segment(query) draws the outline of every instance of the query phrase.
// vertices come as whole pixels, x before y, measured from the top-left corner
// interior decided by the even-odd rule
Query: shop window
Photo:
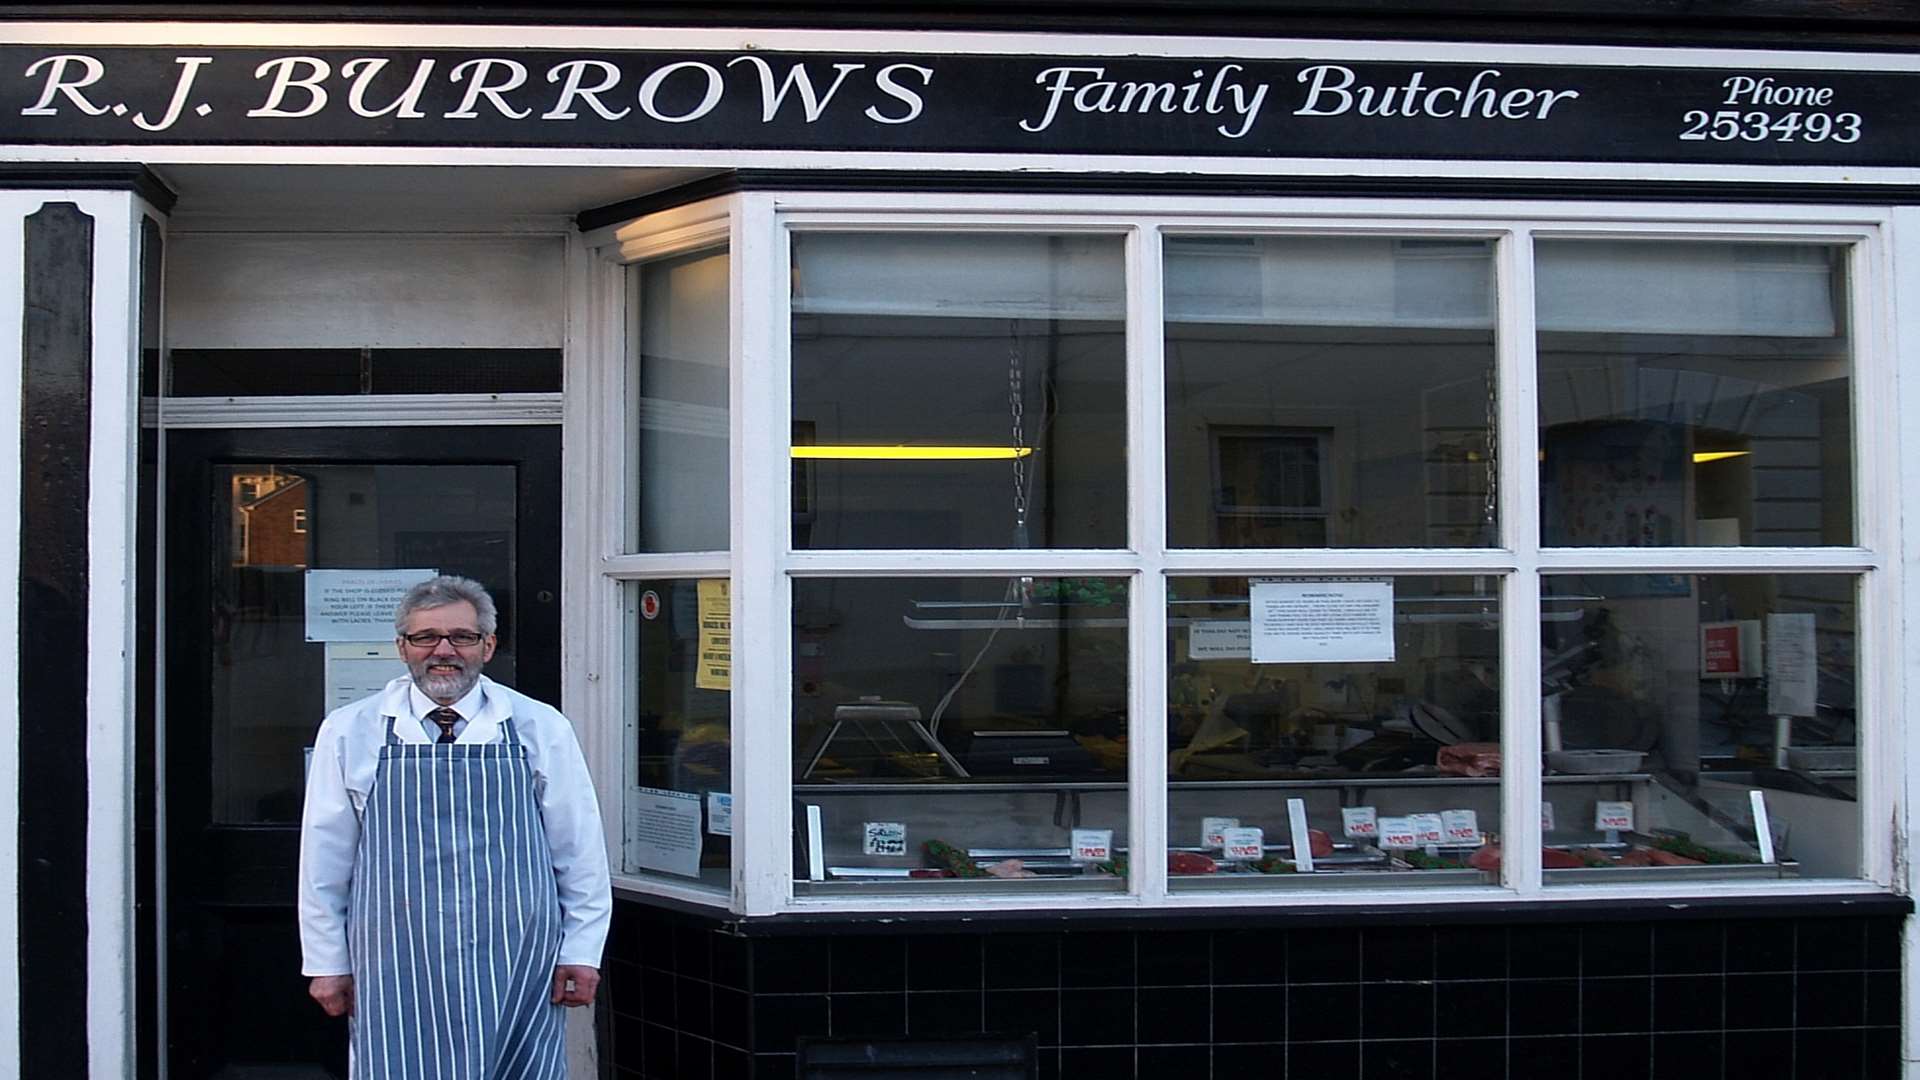
[[[729,256],[725,250],[704,250],[642,263],[629,272],[630,401],[634,432],[632,470],[638,488],[629,529],[632,551],[648,552],[725,550],[728,545],[728,460]]]

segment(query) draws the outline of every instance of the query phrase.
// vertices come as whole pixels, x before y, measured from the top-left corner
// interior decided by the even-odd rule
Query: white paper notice
[[[1445,827],[1441,815],[1432,813],[1420,813],[1409,815],[1415,834],[1416,843],[1420,845],[1437,845],[1445,842]]]
[[[1264,857],[1264,835],[1262,829],[1250,827],[1237,827],[1225,830],[1223,837],[1223,855],[1225,859],[1233,861],[1256,861]]]
[[[1810,717],[1814,715],[1817,695],[1815,617],[1812,613],[1769,614],[1765,621],[1765,670],[1767,678],[1767,711],[1769,715]]]
[[[1388,850],[1408,850],[1416,847],[1416,830],[1410,817],[1383,817],[1378,819],[1380,846]]]
[[[634,789],[627,800],[630,852],[635,863],[645,868],[691,877],[698,877],[701,848],[701,800],[698,794],[642,787]]]
[[[395,636],[393,618],[396,606],[411,586],[438,575],[436,569],[367,570],[313,570],[304,575],[307,642],[347,641],[364,642],[390,640]]]
[[[1367,580],[1259,580],[1251,584],[1251,660],[1256,663],[1344,662],[1390,661],[1395,658],[1392,584],[1389,579]]]
[[[864,822],[863,827],[863,853],[870,856],[902,856],[906,854],[906,825],[899,822]]]
[[[1249,622],[1234,620],[1196,620],[1188,625],[1188,657],[1195,660],[1216,659],[1247,659],[1250,655],[1251,629]]]
[[[1477,813],[1472,810],[1444,810],[1441,815],[1447,843],[1451,845],[1478,845],[1481,841],[1481,834],[1477,825]]]
[[[1379,835],[1379,829],[1376,808],[1371,806],[1342,808],[1343,830],[1347,837],[1355,839],[1370,839]]]
[[[1071,833],[1072,861],[1079,863],[1094,863],[1106,861],[1112,858],[1112,829],[1073,829]]]
[[[707,831],[713,835],[732,836],[733,796],[729,793],[723,792],[709,792],[707,798]]]
[[[329,712],[382,691],[389,681],[406,673],[406,667],[399,657],[395,645],[390,641],[376,642],[330,642],[325,645],[324,676],[326,698],[323,710]]]

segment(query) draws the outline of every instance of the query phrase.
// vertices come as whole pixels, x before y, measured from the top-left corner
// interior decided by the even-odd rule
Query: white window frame
[[[1210,198],[839,193],[744,193],[666,212],[587,236],[602,269],[713,244],[724,218],[733,261],[730,552],[639,556],[599,547],[599,606],[584,620],[602,653],[619,641],[618,583],[643,577],[732,576],[735,650],[733,701],[735,821],[732,910],[749,916],[793,912],[1193,909],[1212,907],[1368,906],[1836,895],[1905,890],[1895,864],[1908,760],[1900,717],[1910,663],[1902,662],[1900,446],[1893,322],[1895,212],[1879,206],[1470,200]],[[1544,574],[1608,573],[1848,573],[1858,578],[1861,878],[1659,885],[1641,881],[1545,887],[1537,860],[1508,860],[1499,886],[1171,893],[1158,860],[1137,860],[1124,893],[796,897],[791,852],[791,604],[794,579],[849,576],[1129,576],[1130,714],[1157,718],[1165,709],[1168,576],[1481,574],[1501,579],[1504,844],[1521,852],[1540,847],[1539,639],[1522,613],[1537,610]],[[788,529],[765,527],[765,508],[790,506],[791,318],[788,268],[795,231],[1098,233],[1124,237],[1127,272],[1128,546],[1116,549],[966,550],[791,550]],[[1162,248],[1166,236],[1202,233],[1483,239],[1495,242],[1499,521],[1497,547],[1422,549],[1169,549],[1165,540]],[[1543,548],[1540,542],[1532,242],[1539,237],[1842,244],[1848,257],[1855,544],[1820,548]],[[1166,734],[1162,723],[1137,723],[1130,734],[1129,837],[1144,851],[1167,846]],[[626,491],[623,396],[595,383],[585,404],[569,381],[569,414],[592,412],[596,491]],[[618,710],[632,664],[625,656],[603,655],[596,704]],[[618,877],[622,889],[712,904],[721,898],[653,877]],[[604,357],[624,367],[619,312],[602,313]],[[600,499],[601,537],[617,539],[617,514]],[[603,748],[603,767],[620,770],[625,756],[618,745]],[[601,776],[603,792],[623,791],[618,777]]]

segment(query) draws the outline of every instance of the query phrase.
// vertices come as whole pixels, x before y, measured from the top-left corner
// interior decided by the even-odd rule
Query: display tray
[[[1799,863],[1789,861],[1770,864],[1708,864],[1693,866],[1607,867],[1590,867],[1544,870],[1544,881],[1549,884],[1593,884],[1616,883],[1631,880],[1635,882],[1757,880],[1772,880],[1799,877]]]

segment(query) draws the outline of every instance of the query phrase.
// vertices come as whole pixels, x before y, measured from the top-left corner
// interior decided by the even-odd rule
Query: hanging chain
[[[1490,372],[1486,378],[1486,426],[1485,447],[1486,493],[1483,511],[1483,523],[1489,534],[1488,540],[1498,536],[1497,509],[1498,464],[1497,458],[1498,403],[1497,378]]]
[[[1016,322],[1013,328],[1008,354],[1008,398],[1012,443],[1016,453],[1011,460],[1013,484],[1012,503],[1016,536],[1024,539],[1028,513],[1028,461],[1018,451],[1025,448],[1024,433],[1024,351]]]

